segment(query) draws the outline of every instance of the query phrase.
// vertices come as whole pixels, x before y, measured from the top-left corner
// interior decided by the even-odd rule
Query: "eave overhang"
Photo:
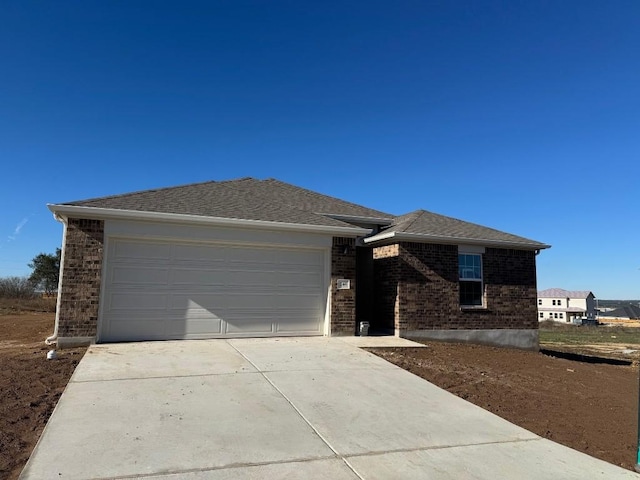
[[[111,219],[174,223],[257,229],[270,230],[293,231],[323,234],[329,234],[339,236],[360,236],[370,234],[372,230],[353,226],[328,226],[245,219],[170,213],[115,209],[58,204],[47,204],[48,209],[57,217],[104,220]]]
[[[387,231],[363,239],[364,243],[373,246],[377,243],[382,244],[396,243],[402,241],[421,243],[454,244],[457,245],[475,245],[489,247],[506,248],[537,251],[551,247],[550,245],[534,243],[536,244],[522,242],[478,239],[463,237],[434,235]]]

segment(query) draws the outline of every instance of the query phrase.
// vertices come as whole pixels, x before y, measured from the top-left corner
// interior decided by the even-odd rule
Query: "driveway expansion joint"
[[[443,450],[448,449],[463,448],[477,446],[482,446],[508,444],[541,441],[545,440],[541,437],[534,438],[528,438],[507,440],[503,440],[462,444],[440,445],[411,448],[395,449],[375,451],[345,455],[342,457],[347,459],[351,458],[374,456],[389,454],[415,452],[422,451]]]
[[[190,469],[166,470],[149,473],[142,473],[127,475],[103,477],[91,477],[84,480],[122,480],[150,478],[162,476],[207,472],[236,469],[250,467],[256,467],[274,465],[282,465],[296,463],[302,463],[325,460],[336,460],[341,458],[332,454],[327,456],[308,457],[291,459],[257,462],[244,462],[232,463],[223,465]]]
[[[77,383],[77,384],[110,382],[123,381],[135,381],[159,379],[193,378],[202,377],[206,377],[229,376],[239,374],[259,374],[259,371],[239,371],[235,372],[209,373],[186,375],[161,375],[155,376],[133,377],[112,378],[104,379],[74,380],[73,379],[68,383]]]
[[[334,454],[342,460],[345,464],[357,477],[361,479],[363,478],[351,464],[350,464],[345,456],[340,454],[331,444],[317,429],[282,391],[280,390],[266,374],[245,355],[232,344],[229,344],[247,361],[255,368],[272,387],[275,390],[280,394],[300,417],[309,427]]]

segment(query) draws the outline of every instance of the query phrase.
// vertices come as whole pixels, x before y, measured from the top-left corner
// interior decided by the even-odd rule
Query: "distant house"
[[[595,320],[596,316],[595,295],[590,291],[569,291],[558,288],[545,289],[547,290],[538,291],[538,297],[537,301],[538,309],[538,317],[539,321],[550,320],[561,322],[572,322],[584,319],[589,320]]]

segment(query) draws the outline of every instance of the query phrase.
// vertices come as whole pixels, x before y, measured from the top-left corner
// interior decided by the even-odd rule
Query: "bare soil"
[[[47,360],[46,355],[49,348],[44,345],[44,339],[53,333],[54,321],[54,313],[29,313],[21,314],[0,315],[0,406],[0,479],[17,479],[28,458],[36,444],[46,423],[76,366],[87,349],[80,348],[58,351],[58,360]]]
[[[611,463],[632,470],[636,462],[638,384],[638,367],[586,363],[551,357],[535,352],[462,344],[427,342],[428,348],[377,348],[368,350],[456,395],[536,434]]]

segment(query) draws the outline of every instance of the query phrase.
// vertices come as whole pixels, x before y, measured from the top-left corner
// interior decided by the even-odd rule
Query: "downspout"
[[[64,264],[68,223],[67,218],[58,215],[54,213],[55,220],[61,222],[63,225],[63,230],[62,247],[60,263],[59,276],[57,295],[56,309],[54,331],[52,335],[45,340],[45,345],[50,345],[57,343],[58,335],[58,330],[61,305]]]

